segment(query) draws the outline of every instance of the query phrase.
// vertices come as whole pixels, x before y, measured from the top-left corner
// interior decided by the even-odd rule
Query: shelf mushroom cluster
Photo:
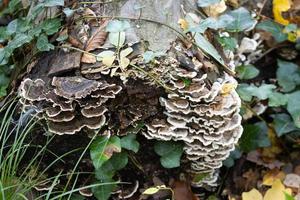
[[[189,71],[179,67],[175,67],[168,84],[171,89],[166,98],[160,96],[160,103],[164,108],[164,114],[165,118],[152,120],[150,123],[146,124],[148,130],[143,134],[149,139],[184,141],[185,145],[184,149],[187,159],[191,161],[191,169],[192,173],[207,173],[211,175],[195,185],[203,185],[215,186],[217,177],[217,169],[222,166],[222,162],[227,158],[242,134],[241,117],[239,113],[241,101],[238,95],[234,89],[224,92],[227,86],[236,84],[236,82],[231,76],[224,74],[222,78],[218,78],[214,81],[210,83],[206,73],[201,75],[195,71]],[[183,80],[190,80],[190,83],[187,83]]]
[[[27,78],[21,82],[20,89],[21,103],[25,106],[33,106],[38,113],[38,116],[44,117],[47,121],[49,131],[58,134],[73,134],[79,131],[83,128],[86,127],[90,129],[99,129],[105,124],[106,120],[105,114],[108,110],[105,105],[107,100],[115,97],[123,88],[114,84],[110,84],[105,81],[88,80],[80,76],[74,76],[72,77],[53,77],[49,87],[42,78],[33,80],[29,78]]]

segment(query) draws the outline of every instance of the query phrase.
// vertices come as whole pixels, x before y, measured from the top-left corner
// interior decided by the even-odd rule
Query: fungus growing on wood
[[[79,76],[75,76],[71,77],[53,77],[48,86],[42,79],[31,80],[30,78],[25,79],[20,86],[20,94],[21,98],[20,102],[24,104],[29,102],[30,105],[34,105],[37,109],[42,111],[47,122],[49,131],[60,135],[63,134],[73,134],[86,127],[93,130],[101,128],[106,122],[105,114],[108,110],[105,105],[105,103],[108,99],[113,98],[122,90],[122,87],[102,81],[89,80]]]
[[[227,158],[237,142],[242,133],[241,118],[239,114],[240,104],[240,98],[234,89],[226,90],[227,85],[235,85],[236,81],[231,77],[226,74],[212,82],[208,77],[207,74],[201,75],[193,71],[189,71],[177,66],[171,74],[171,79],[166,83],[171,90],[166,97],[160,97],[160,103],[164,108],[164,118],[156,119],[146,124],[147,130],[143,134],[149,139],[184,141],[185,145],[184,149],[186,154],[186,158],[191,161],[191,172],[196,174],[203,173],[208,173],[211,175],[199,183],[194,183],[198,185],[206,184],[212,186],[216,184],[217,175],[216,170],[222,166],[222,162]],[[188,84],[183,82],[183,78],[191,81]]]

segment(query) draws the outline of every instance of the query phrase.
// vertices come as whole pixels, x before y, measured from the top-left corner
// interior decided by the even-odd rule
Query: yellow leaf
[[[102,63],[108,67],[112,66],[113,63],[116,57],[117,56],[106,56],[102,58]]]
[[[188,30],[189,26],[188,22],[184,19],[183,20],[182,18],[178,20],[178,22],[180,26],[184,31]]]
[[[141,194],[151,195],[157,193],[160,189],[156,187],[152,187],[147,189]]]
[[[228,95],[231,91],[235,89],[237,85],[232,83],[226,83],[222,86],[221,90],[221,94],[224,95]]]
[[[269,171],[264,175],[262,184],[264,184],[262,185],[272,186],[277,179],[283,180],[285,177],[285,173],[275,168],[276,169],[273,169]]]
[[[279,23],[284,25],[288,25],[289,23],[289,21],[283,18],[282,13],[283,12],[288,11],[291,7],[291,0],[273,0],[273,13],[275,21]]]
[[[292,192],[291,189],[288,188],[286,189],[280,180],[281,179],[276,179],[272,185],[272,187],[268,190],[267,191],[265,195],[263,200],[285,200],[285,195],[284,193],[291,195]]]
[[[220,2],[209,6],[209,7],[204,8],[205,13],[209,16],[216,17],[220,15],[222,13],[227,9],[227,7],[225,3],[225,0],[221,0]]]
[[[262,195],[259,191],[254,188],[248,192],[243,192],[242,195],[242,200],[263,200],[263,196]]]

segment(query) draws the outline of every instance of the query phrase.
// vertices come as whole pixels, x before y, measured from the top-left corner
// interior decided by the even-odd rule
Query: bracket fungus
[[[93,130],[101,128],[105,124],[106,120],[105,114],[108,110],[105,105],[105,103],[108,99],[113,98],[121,91],[122,87],[114,84],[110,84],[105,81],[101,81],[89,80],[80,76],[74,76],[70,77],[53,77],[50,85],[46,85],[42,79],[36,79],[34,80],[27,78],[20,84],[20,96],[22,97],[21,102],[24,104],[28,104],[33,105],[38,108],[47,122],[49,131],[60,135],[63,134],[73,134],[79,131],[85,127]]]
[[[206,73],[201,75],[193,71],[189,71],[178,66],[176,66],[170,76],[170,80],[166,83],[171,90],[166,97],[160,97],[160,104],[164,109],[163,114],[165,116],[159,119],[157,118],[146,124],[147,130],[143,134],[149,139],[184,141],[185,145],[184,149],[187,159],[191,161],[190,171],[195,174],[204,173],[211,174],[199,183],[195,182],[195,185],[201,185],[205,184],[211,186],[215,186],[217,177],[216,170],[222,166],[222,162],[227,158],[237,142],[242,133],[241,118],[239,114],[240,106],[240,99],[234,88],[226,89],[229,85],[236,85],[236,81],[230,76],[224,73],[223,77],[218,78],[211,83]],[[182,77],[190,80],[189,84],[184,83]]]

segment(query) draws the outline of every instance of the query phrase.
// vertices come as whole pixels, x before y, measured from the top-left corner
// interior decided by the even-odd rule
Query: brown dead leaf
[[[82,49],[83,48],[83,44],[74,36],[73,35],[69,35],[68,37],[68,41],[72,46]]]
[[[91,64],[96,63],[96,57],[95,56],[90,54],[84,53],[81,59],[81,62],[86,63],[87,63]]]
[[[85,51],[89,52],[94,50],[98,48],[102,45],[103,45],[105,41],[107,36],[107,32],[104,30],[108,23],[108,19],[107,21],[104,21],[104,22],[94,33],[87,42],[85,49]]]
[[[260,174],[257,169],[251,169],[247,171],[248,172],[243,173],[242,177],[245,178],[244,186],[245,190],[250,190],[248,189],[256,187],[258,181],[260,177]]]
[[[191,185],[184,181],[175,181],[172,187],[172,188],[174,192],[174,199],[179,200],[200,200],[199,198],[194,195],[191,189]]]
[[[94,50],[100,47],[104,44],[105,41],[107,36],[107,32],[104,30],[107,24],[108,24],[108,20],[106,20],[94,33],[87,42],[86,44],[85,51],[89,52]],[[96,57],[92,55],[84,53],[82,57],[82,58],[81,62],[88,63],[95,63],[96,61]]]

